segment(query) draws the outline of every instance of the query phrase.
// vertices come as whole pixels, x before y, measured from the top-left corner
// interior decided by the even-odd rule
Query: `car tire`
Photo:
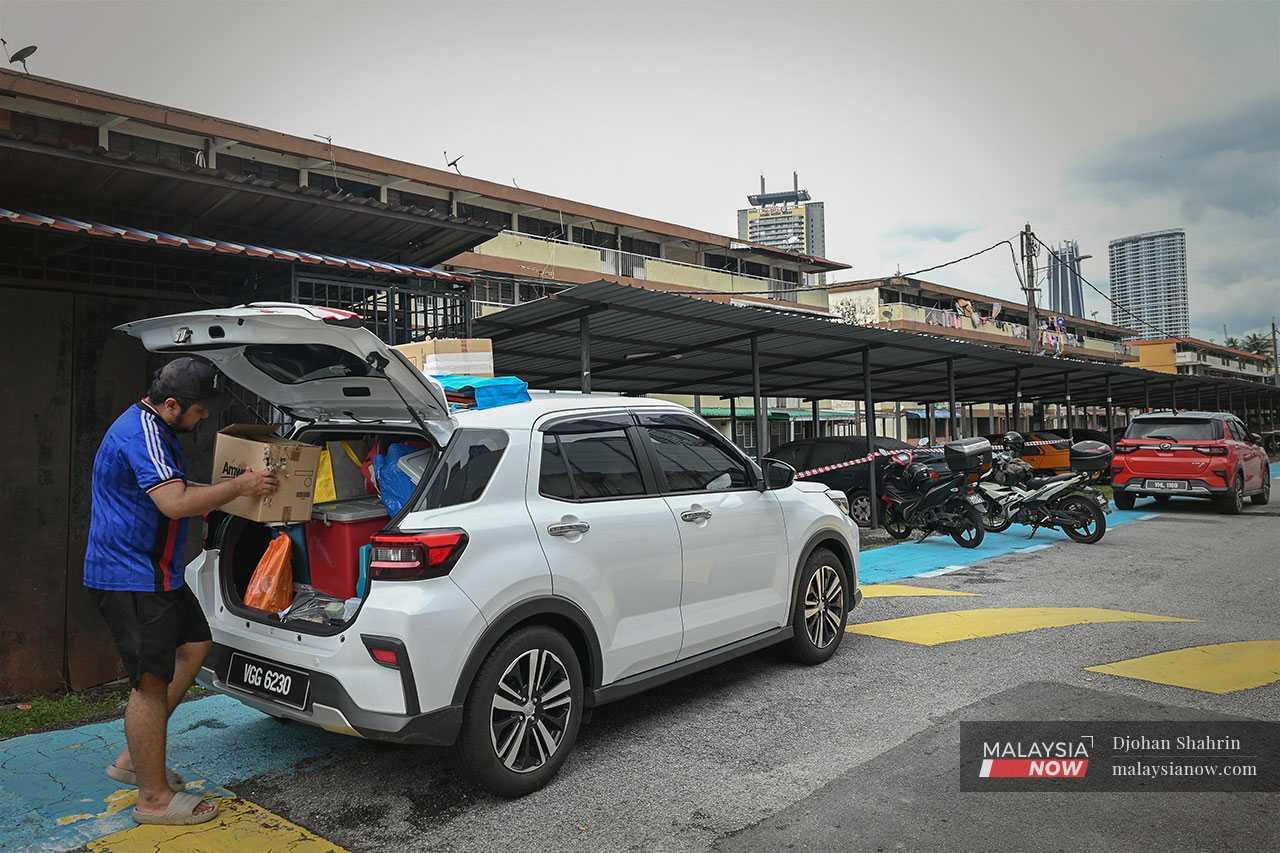
[[[1234,515],[1239,514],[1243,511],[1244,501],[1244,478],[1243,471],[1237,471],[1228,494],[1221,499],[1221,507],[1224,514]]]
[[[1264,462],[1262,479],[1263,483],[1262,490],[1251,497],[1251,501],[1255,505],[1263,506],[1268,504],[1270,499],[1271,481],[1269,466]]]
[[[834,655],[844,635],[852,599],[852,591],[848,574],[841,560],[827,548],[818,548],[809,556],[801,569],[792,618],[794,634],[786,646],[787,656],[797,662],[812,665],[824,662]]]
[[[1117,509],[1124,510],[1131,510],[1135,507],[1136,497],[1132,494],[1125,491],[1113,491],[1113,500]]]
[[[482,788],[501,797],[514,798],[524,796],[545,786],[555,775],[575,744],[583,716],[584,680],[576,651],[564,635],[548,626],[532,626],[512,632],[494,647],[476,674],[465,703],[461,729],[455,749],[458,766]]]
[[[871,521],[871,504],[869,492],[862,490],[850,490],[846,495],[849,505],[849,515],[860,528],[869,528]]]

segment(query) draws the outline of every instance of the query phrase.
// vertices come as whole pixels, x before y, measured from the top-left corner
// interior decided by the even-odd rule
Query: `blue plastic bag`
[[[422,443],[393,442],[386,448],[386,452],[374,456],[373,465],[381,499],[390,516],[394,518],[411,498],[417,486],[397,465],[401,457],[422,450]]]
[[[516,376],[483,377],[468,375],[445,374],[431,376],[441,384],[446,393],[466,394],[474,397],[477,409],[484,409],[531,400],[527,383]]]

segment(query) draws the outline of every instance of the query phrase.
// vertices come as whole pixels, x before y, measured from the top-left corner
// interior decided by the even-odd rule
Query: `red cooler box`
[[[355,596],[359,567],[359,549],[387,524],[388,514],[379,497],[369,496],[355,499],[318,504],[313,507],[312,520],[306,527],[307,552],[312,586],[318,590],[343,599]]]

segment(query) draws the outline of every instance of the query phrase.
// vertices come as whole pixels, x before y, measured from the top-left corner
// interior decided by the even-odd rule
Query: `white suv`
[[[293,437],[310,442],[398,437],[438,450],[409,503],[374,536],[369,587],[349,621],[327,624],[281,618],[243,605],[240,596],[273,531],[217,512],[208,521],[204,552],[187,566],[185,577],[206,611],[215,644],[199,680],[268,714],[351,735],[402,742],[457,746],[462,765],[487,789],[505,796],[521,796],[549,782],[574,744],[585,710],[777,643],[805,664],[828,660],[841,642],[849,610],[858,604],[858,531],[843,505],[844,496],[815,483],[793,482],[794,469],[770,459],[764,471],[699,417],[670,402],[640,398],[537,393],[531,402],[451,413],[441,388],[345,312],[293,305],[259,304],[150,319],[120,326],[153,351],[202,355],[234,382],[286,411],[299,422]]]

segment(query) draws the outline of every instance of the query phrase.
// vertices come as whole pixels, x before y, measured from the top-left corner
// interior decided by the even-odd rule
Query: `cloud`
[[[974,226],[953,226],[941,224],[933,224],[917,223],[899,226],[885,233],[885,238],[915,242],[934,242],[949,243],[980,229]]]
[[[1073,175],[1097,192],[1116,200],[1131,201],[1142,197],[1172,195],[1181,206],[1183,215],[1191,222],[1198,222],[1208,210],[1214,209],[1251,218],[1270,216],[1280,209],[1280,95],[1251,102],[1231,113],[1190,122],[1109,144],[1074,168]]]

